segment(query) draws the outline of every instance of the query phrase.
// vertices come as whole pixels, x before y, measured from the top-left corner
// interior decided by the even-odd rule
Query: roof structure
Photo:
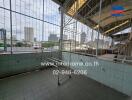
[[[99,30],[103,35],[108,36],[112,36],[112,35],[125,29],[130,27],[132,24],[132,1],[130,0],[102,0],[102,3],[101,14],[99,17],[100,0],[52,0],[55,2],[64,7],[64,12],[68,15],[90,27],[96,30],[99,28]],[[123,16],[116,17],[111,15],[112,11],[112,6],[115,5],[120,5],[124,7],[124,9]]]

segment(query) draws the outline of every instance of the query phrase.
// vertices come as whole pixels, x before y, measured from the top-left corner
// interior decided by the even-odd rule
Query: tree
[[[44,42],[46,43],[42,43],[42,47],[49,48],[55,46],[55,43],[51,42]]]
[[[4,43],[0,43],[0,47],[4,47]]]
[[[18,42],[14,45],[17,47],[22,47],[24,44],[22,42]]]

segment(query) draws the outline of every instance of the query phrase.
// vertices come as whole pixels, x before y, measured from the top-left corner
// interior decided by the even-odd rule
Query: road
[[[35,53],[42,52],[41,47],[40,49],[35,49],[32,47],[13,47],[12,49],[13,53]],[[3,54],[10,54],[11,52],[11,47],[7,47],[7,52],[2,52],[2,49],[4,48],[0,48],[1,50],[0,49],[2,55]],[[57,51],[57,49],[51,48],[46,48],[42,50],[44,51],[43,52],[46,52]]]

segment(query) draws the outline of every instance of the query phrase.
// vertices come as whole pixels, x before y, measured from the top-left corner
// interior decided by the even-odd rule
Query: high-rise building
[[[58,41],[58,38],[56,34],[50,34],[48,38],[48,41]]]
[[[87,33],[83,32],[82,31],[80,41],[82,45],[85,41],[86,39],[86,34]]]
[[[32,27],[24,27],[25,39],[25,41],[30,42],[34,42],[34,31]]]

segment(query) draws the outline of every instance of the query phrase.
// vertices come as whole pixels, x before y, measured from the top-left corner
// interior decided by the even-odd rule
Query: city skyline
[[[48,41],[48,37],[50,33],[51,33],[55,34],[60,35],[60,21],[59,6],[50,0],[44,0],[44,16],[43,15],[43,0],[35,1],[33,2],[35,3],[25,0],[24,0],[20,2],[20,0],[16,0],[18,1],[12,1],[12,10],[18,12],[22,13],[20,14],[25,14],[26,16],[18,14],[13,12],[12,15],[13,18],[12,19],[13,24],[12,27],[12,34],[15,35],[16,35],[17,40],[21,40],[20,41],[24,39],[24,27],[33,27],[34,29],[34,37],[35,37],[37,41]],[[7,38],[10,38],[10,13],[8,10],[0,9],[1,13],[0,14],[0,28],[5,28],[7,32]],[[92,35],[92,29],[86,26],[79,22],[78,22],[77,26],[81,28],[76,29],[79,34],[82,30],[88,35],[87,37],[87,41],[90,41],[89,36],[91,33]],[[2,7],[9,9],[9,1],[7,0],[6,2],[0,1],[1,8]],[[94,39],[98,38],[97,37],[98,32],[94,30]],[[27,16],[32,16],[35,18],[37,18],[37,20],[33,19],[34,18],[30,18]],[[78,34],[77,38],[79,42],[80,41],[79,36]],[[44,17],[44,26],[44,28],[42,21]],[[73,29],[73,27],[69,25],[69,28]],[[65,32],[65,34],[69,35],[69,32]],[[24,12],[26,11],[23,9],[28,9],[28,11]],[[123,32],[126,32],[130,29],[125,29],[127,30]],[[48,6],[49,4],[53,6]],[[37,10],[39,9],[40,11],[38,12]],[[80,27],[84,27],[83,29]]]

